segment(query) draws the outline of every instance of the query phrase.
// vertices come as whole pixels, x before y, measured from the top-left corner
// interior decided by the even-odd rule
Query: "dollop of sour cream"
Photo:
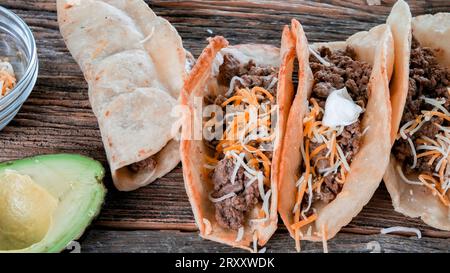
[[[363,111],[361,107],[354,102],[348,93],[347,89],[345,87],[338,90],[333,91],[328,97],[325,104],[324,116],[322,121],[323,125],[330,127],[345,126],[352,124],[358,120],[359,116]]]

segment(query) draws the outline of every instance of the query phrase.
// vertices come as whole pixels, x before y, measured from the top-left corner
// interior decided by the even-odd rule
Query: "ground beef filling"
[[[273,95],[275,95],[276,89],[276,84],[278,72],[278,69],[271,66],[257,66],[255,62],[251,60],[247,63],[243,64],[230,54],[225,54],[223,57],[223,64],[219,68],[219,72],[217,77],[219,84],[227,87],[231,85],[231,80],[236,76],[242,80],[236,80],[234,85],[238,88],[251,88],[256,86],[265,88],[268,91]]]
[[[223,159],[217,165],[212,175],[212,179],[214,184],[214,191],[211,196],[214,198],[218,198],[232,192],[236,194],[236,196],[215,203],[215,217],[219,225],[233,230],[237,230],[244,225],[245,213],[252,209],[259,202],[259,194],[257,182],[253,183],[248,187],[244,187],[248,180],[244,173],[244,168],[239,168],[234,183],[230,180],[234,168],[234,164],[231,159]]]
[[[348,46],[345,50],[340,50],[332,52],[329,48],[323,47],[319,49],[320,56],[333,65],[327,66],[318,61],[315,57],[311,55],[310,60],[310,64],[314,77],[314,83],[311,97],[315,99],[324,110],[326,100],[329,94],[334,90],[346,87],[349,94],[355,102],[365,109],[368,99],[367,87],[369,82],[371,71],[371,66],[367,63],[355,60],[356,55],[354,50]],[[363,115],[360,115],[359,120],[352,124],[344,127],[341,135],[336,138],[337,142],[346,156],[347,161],[350,165],[355,155],[359,152],[362,133],[361,122]],[[328,203],[335,199],[336,195],[341,191],[342,185],[335,180],[341,175],[332,173],[324,177],[324,182],[321,186],[320,193],[314,192],[313,201],[321,201]],[[331,167],[328,159],[323,159],[328,152],[328,149],[324,149],[311,159],[311,164],[316,164],[316,169],[323,169]],[[319,143],[310,142],[310,153],[320,145]],[[304,198],[303,202],[307,202],[308,198]]]
[[[156,168],[157,162],[152,156],[148,158],[143,160],[129,165],[128,168],[131,171],[135,173],[138,173],[142,171],[146,171],[150,172],[154,170]]]
[[[409,84],[408,93],[400,127],[420,115],[422,110],[431,110],[433,106],[425,102],[422,97],[437,99],[445,99],[444,107],[450,111],[450,103],[449,94],[447,88],[450,84],[450,73],[448,69],[439,65],[435,56],[434,52],[431,48],[421,47],[417,40],[413,36],[410,59]],[[395,143],[393,147],[393,153],[399,162],[403,162],[404,172],[409,173],[417,172],[422,173],[432,173],[440,157],[435,160],[432,164],[428,164],[431,156],[418,157],[415,169],[405,168],[413,165],[414,157],[412,153],[411,148],[406,139],[400,138]],[[437,124],[443,126],[450,126],[449,122],[439,117],[434,117],[427,122],[413,135],[408,135],[415,144],[419,137],[428,137],[435,140],[435,136],[439,131]]]
[[[261,199],[257,181],[253,182],[250,186],[246,187],[245,184],[249,182],[245,175],[243,166],[239,168],[234,182],[230,180],[235,166],[233,160],[225,158],[223,154],[218,158],[220,160],[214,170],[210,175],[214,185],[214,191],[210,194],[214,198],[219,198],[232,192],[237,195],[219,202],[215,202],[215,217],[219,225],[225,228],[236,230],[244,226],[246,213],[252,210]],[[225,54],[223,63],[219,68],[219,72],[217,76],[219,84],[228,89],[234,76],[240,77],[241,81],[235,80],[235,88],[252,88],[256,86],[264,88],[276,97],[277,85],[277,78],[278,70],[272,66],[262,67],[257,66],[253,60],[243,64],[229,54]],[[204,100],[207,105],[213,104],[220,105],[227,99],[235,95],[235,89],[229,95],[207,96]],[[219,140],[205,141],[205,144],[214,151],[220,139]],[[272,151],[265,151],[264,154],[270,159],[272,156]],[[251,146],[256,143],[247,143]]]

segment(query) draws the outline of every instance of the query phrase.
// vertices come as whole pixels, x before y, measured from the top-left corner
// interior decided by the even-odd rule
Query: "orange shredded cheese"
[[[431,176],[423,174],[422,174],[418,177],[421,182],[435,194],[439,197],[440,201],[446,206],[450,206],[450,202],[447,196],[442,194],[434,185],[438,184],[438,182]],[[426,182],[428,181],[432,182],[430,183]]]
[[[273,95],[265,89],[260,87],[254,87],[250,90],[246,88],[236,89],[234,95],[226,99],[221,105],[222,109],[231,104],[239,107],[237,112],[232,114],[230,118],[226,120],[226,129],[223,135],[223,139],[215,146],[215,154],[214,159],[206,158],[207,162],[217,163],[219,159],[226,157],[234,160],[236,165],[234,172],[241,166],[245,167],[247,176],[253,176],[253,181],[258,181],[258,185],[264,204],[258,212],[258,219],[263,219],[268,216],[267,211],[262,208],[267,208],[269,200],[267,197],[270,191],[264,192],[264,185],[270,187],[271,161],[261,148],[263,144],[268,144],[273,145],[276,135],[271,126],[271,104],[266,104],[269,100],[272,104],[275,99]],[[265,133],[263,135],[260,133],[256,136],[257,131]],[[258,111],[264,111],[260,115]],[[264,103],[265,108],[261,107]]]
[[[13,89],[16,83],[16,78],[12,75],[6,71],[2,70],[0,70],[0,82],[2,83],[0,93],[1,97],[2,96],[6,95],[9,91]]]
[[[424,111],[425,113],[425,115],[430,116],[435,116],[440,117],[448,121],[450,121],[450,117],[445,114],[441,112],[433,111]]]
[[[316,214],[312,214],[312,215],[303,220],[302,220],[291,225],[291,228],[295,230],[300,228],[311,223],[317,219],[317,215]]]
[[[231,97],[222,103],[221,106],[224,107],[230,103],[237,100],[242,100],[243,98],[243,96],[235,96]]]
[[[325,143],[321,145],[316,148],[311,152],[310,157],[313,158],[322,150],[327,147]]]

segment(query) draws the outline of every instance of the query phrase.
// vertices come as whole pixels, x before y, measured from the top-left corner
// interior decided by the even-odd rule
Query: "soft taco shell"
[[[392,106],[394,110],[392,127],[393,137],[392,141],[394,141],[398,131],[400,122],[403,112],[408,91],[409,71],[409,64],[411,48],[411,32],[423,47],[429,47],[436,50],[436,56],[439,63],[445,67],[450,68],[450,13],[440,13],[433,15],[425,15],[412,18],[407,3],[400,1],[394,7],[388,19],[388,23],[392,29],[395,41],[399,41],[405,44],[397,49],[396,43],[396,50],[395,71],[393,80],[394,84],[391,88]],[[392,199],[394,209],[398,212],[410,217],[419,217],[427,224],[433,227],[444,230],[450,230],[450,209],[440,202],[438,198],[432,194],[430,190],[425,187],[405,183],[398,174],[397,167],[402,167],[392,154],[384,178],[384,182]],[[408,179],[417,180],[417,176],[411,175]]]
[[[252,225],[258,234],[258,245],[263,246],[277,229],[277,200],[278,196],[276,180],[275,178],[278,174],[279,159],[282,142],[279,137],[284,131],[284,127],[293,95],[292,73],[295,54],[293,38],[287,26],[284,30],[281,49],[266,45],[252,44],[229,46],[227,41],[222,37],[216,37],[209,40],[209,44],[203,51],[186,82],[182,95],[181,104],[186,107],[183,124],[181,146],[181,155],[185,185],[197,225],[200,231],[200,235],[204,238],[252,251],[250,246],[253,241],[253,234],[250,227],[246,225],[244,229],[245,233],[241,241],[235,242],[237,232],[220,227],[214,217],[215,207],[208,197],[213,188],[213,183],[204,170],[205,156],[208,152],[203,140],[192,140],[192,135],[202,136],[202,132],[194,132],[193,122],[194,118],[194,106],[193,102],[195,97],[200,97],[203,102],[203,96],[216,93],[217,80],[213,73],[214,67],[218,68],[217,57],[222,52],[228,52],[241,57],[254,60],[257,65],[270,65],[279,68],[277,100],[280,110],[277,130],[278,134],[274,144],[274,149],[271,170],[271,187],[272,191],[269,220],[264,224]]]
[[[324,46],[328,47],[332,50],[343,49],[347,46],[354,48],[358,59],[368,62],[373,66],[369,84],[369,99],[362,123],[363,128],[369,127],[362,140],[361,148],[351,163],[351,170],[348,174],[342,190],[332,202],[315,207],[317,211],[317,220],[312,223],[312,235],[316,232],[322,234],[324,227],[327,240],[334,237],[341,228],[349,223],[361,210],[370,199],[381,181],[384,172],[389,160],[388,156],[390,149],[390,122],[391,108],[389,98],[389,79],[392,72],[393,58],[393,42],[390,30],[385,24],[374,28],[367,32],[358,33],[352,36],[345,42],[321,43],[311,45],[316,48]],[[313,82],[313,76],[309,66],[309,54],[307,40],[300,24],[293,22],[296,39],[296,49],[299,62],[299,86],[290,112],[281,156],[285,164],[280,164],[279,193],[279,209],[280,215],[293,238],[295,232],[291,229],[294,219],[293,208],[295,203],[296,183],[299,177],[301,162],[302,158],[300,148],[303,143],[303,127],[302,122],[307,106],[307,100],[312,90]],[[313,235],[302,237],[303,240],[320,241],[322,237]],[[310,225],[301,228],[301,232],[305,234]]]
[[[170,127],[178,120],[170,115],[174,106],[178,104],[177,100],[182,87],[185,73],[186,55],[177,31],[164,19],[155,15],[144,1],[98,0],[57,0],[57,6],[60,29],[68,48],[81,68],[89,86],[89,98],[94,113],[98,120],[104,145],[116,187],[120,190],[132,190],[145,185],[164,175],[179,163],[178,142],[174,140],[174,130]],[[131,173],[126,166],[146,159],[152,155],[157,162],[155,169]]]

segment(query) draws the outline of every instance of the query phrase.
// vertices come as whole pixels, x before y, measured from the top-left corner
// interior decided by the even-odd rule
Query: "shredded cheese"
[[[235,242],[239,242],[243,239],[244,233],[244,227],[240,227],[238,230],[237,236]]]
[[[328,253],[327,235],[327,231],[325,225],[322,225],[322,232],[321,230],[322,237],[323,251],[324,253]]]
[[[6,95],[15,87],[16,83],[16,79],[12,65],[8,62],[7,61],[1,62],[0,60],[0,98]]]
[[[307,47],[309,48],[309,52],[315,57],[316,57],[316,59],[324,65],[327,66],[331,66],[331,63],[330,63],[320,56],[318,52],[313,48],[312,47],[312,46]]]
[[[445,99],[439,99],[420,97],[426,103],[435,107],[430,111],[421,111],[422,114],[417,116],[416,118],[405,123],[399,130],[399,136],[406,140],[410,147],[413,158],[413,164],[409,167],[414,170],[417,166],[418,159],[425,157],[430,157],[426,163],[430,166],[437,162],[434,168],[434,173],[426,173],[424,172],[417,174],[419,181],[413,181],[406,178],[400,166],[397,166],[397,170],[403,181],[409,184],[425,186],[431,191],[433,195],[438,197],[445,206],[450,206],[450,202],[446,193],[449,187],[450,178],[446,176],[446,170],[449,168],[448,159],[450,152],[450,137],[449,133],[450,129],[437,123],[433,123],[440,131],[435,135],[435,139],[425,136],[420,136],[414,144],[411,137],[420,130],[420,128],[434,116],[450,121],[449,111],[443,106]],[[436,180],[433,176],[437,177]]]
[[[219,159],[225,158],[233,161],[233,169],[230,175],[231,184],[235,183],[240,169],[244,168],[244,174],[248,180],[246,181],[245,186],[247,188],[257,182],[259,194],[262,201],[258,218],[254,219],[249,219],[250,222],[263,222],[268,220],[270,216],[270,199],[272,192],[270,181],[271,161],[266,153],[267,149],[273,146],[276,136],[276,131],[272,127],[271,114],[277,111],[275,96],[269,92],[270,88],[266,89],[261,87],[245,88],[237,88],[236,82],[243,83],[243,79],[236,76],[231,79],[229,88],[225,95],[228,98],[219,105],[227,110],[232,107],[233,112],[225,114],[224,119],[226,127],[223,135],[223,139],[216,145],[214,157],[210,157],[206,158],[208,169],[217,165]],[[237,195],[234,193],[230,193],[218,198],[213,198],[210,193],[209,199],[213,202],[220,202]],[[273,88],[277,81],[277,78],[272,78],[270,84]],[[204,126],[209,124],[205,121]],[[239,233],[236,239],[239,239]]]
[[[291,225],[291,228],[295,230],[296,230],[313,222],[317,219],[317,215],[315,214],[313,214],[305,219]]]
[[[258,249],[257,250],[258,235],[256,230],[253,234],[253,253],[257,253]]]
[[[215,203],[220,202],[229,198],[231,198],[237,195],[233,192],[231,192],[229,193],[224,195],[218,198],[213,198],[210,193],[209,196],[209,198],[211,202]]]
[[[242,84],[244,84],[243,79],[237,76],[233,76],[230,82],[230,85],[228,90],[225,94],[226,97],[230,96],[235,89],[236,81],[238,81]]]
[[[412,185],[421,185],[423,184],[419,181],[414,181],[406,178],[406,176],[405,176],[401,167],[402,166],[397,165],[396,168],[398,173],[404,182],[405,182]]]
[[[240,162],[243,162],[243,159],[245,155],[244,153],[241,153],[239,156],[241,160],[237,161],[237,162],[234,167],[230,180],[232,184],[235,184],[235,182],[237,174],[238,171],[241,166]]]
[[[380,233],[383,234],[393,233],[397,232],[414,233],[416,234],[419,239],[422,237],[420,230],[416,228],[403,227],[399,226],[394,226],[396,227],[385,228],[381,229]]]
[[[294,217],[292,228],[296,235],[296,248],[299,249],[299,242],[300,238],[298,229],[305,224],[308,224],[316,218],[305,217],[312,208],[314,210],[312,203],[314,192],[320,193],[322,184],[325,177],[333,173],[340,173],[336,178],[336,182],[341,184],[345,183],[346,175],[350,170],[350,164],[339,143],[337,138],[344,132],[345,126],[341,125],[335,127],[331,127],[324,125],[321,119],[325,111],[320,107],[316,99],[312,98],[309,101],[308,112],[303,119],[303,128],[304,144],[300,145],[300,149],[304,166],[304,170],[296,184],[297,190],[296,201],[292,210]],[[303,198],[304,200],[306,189],[308,192],[308,199],[306,203],[305,208],[301,208]],[[317,167],[318,163],[324,160],[329,163],[329,167]],[[311,143],[315,143],[314,149],[310,150]],[[314,180],[314,185],[311,184]]]

